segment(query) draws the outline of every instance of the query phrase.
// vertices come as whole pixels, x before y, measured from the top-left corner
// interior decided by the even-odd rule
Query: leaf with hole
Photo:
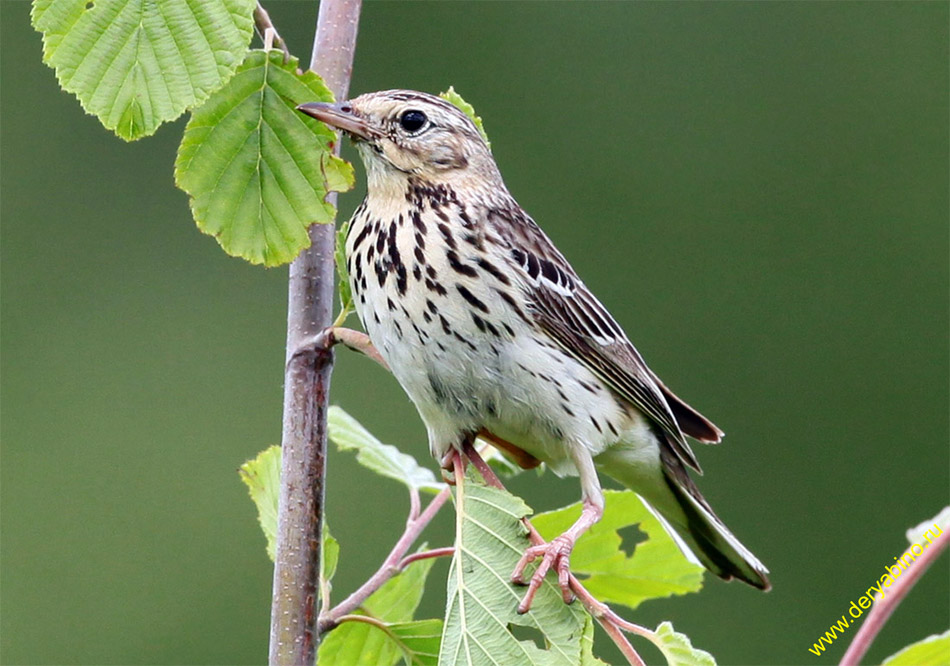
[[[292,261],[310,242],[307,229],[313,223],[329,223],[335,218],[335,208],[324,200],[328,192],[349,190],[353,183],[353,167],[331,153],[335,134],[321,123],[296,111],[297,104],[310,101],[330,101],[333,96],[314,72],[298,73],[295,58],[285,63],[281,51],[251,51],[232,79],[192,116],[185,129],[175,165],[176,184],[188,194],[196,223],[203,232],[214,236],[227,253],[247,259],[251,263],[273,266]]]
[[[610,603],[619,603],[635,608],[645,600],[684,594],[697,591],[702,587],[703,567],[687,560],[659,522],[633,491],[605,491],[606,506],[603,518],[578,540],[571,556],[571,569],[582,581],[587,589],[599,600]],[[546,539],[551,539],[567,530],[581,514],[581,504],[577,503],[568,507],[538,515],[531,521]],[[622,539],[617,530],[636,524],[649,537],[635,546],[632,556],[622,550]]]
[[[85,110],[99,118],[103,125],[125,140],[133,140],[154,133],[161,123],[175,119],[185,111],[200,104],[232,77],[248,49],[253,33],[253,12],[256,0],[204,0],[200,2],[176,0],[33,0],[32,25],[43,34],[44,62],[53,68],[63,89],[76,95]]]

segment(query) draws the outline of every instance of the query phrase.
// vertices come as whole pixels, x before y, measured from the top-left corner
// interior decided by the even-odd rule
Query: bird
[[[689,468],[702,472],[686,438],[717,444],[725,433],[672,392],[649,367],[618,324],[543,231],[509,193],[486,139],[466,113],[438,96],[412,90],[389,90],[364,94],[343,102],[301,103],[298,110],[351,137],[365,168],[367,193],[351,217],[345,244],[345,260],[356,311],[370,340],[416,408],[426,427],[431,454],[445,465],[478,435],[497,445],[527,468],[542,462],[560,476],[579,476],[583,508],[580,517],[566,532],[548,542],[527,549],[512,574],[512,582],[529,586],[517,610],[525,613],[548,571],[555,571],[565,602],[570,602],[570,555],[577,540],[602,517],[605,502],[599,472],[635,491],[688,558],[725,580],[736,579],[768,591],[768,570],[719,519],[690,476]],[[524,575],[528,563],[541,559],[529,581]]]

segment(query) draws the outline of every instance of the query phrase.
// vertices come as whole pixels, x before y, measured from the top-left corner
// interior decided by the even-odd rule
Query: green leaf
[[[411,666],[437,666],[443,623],[441,619],[428,619],[409,622],[389,624],[388,629],[391,637],[401,649],[405,663]]]
[[[578,540],[571,556],[571,570],[580,577],[588,576],[583,581],[586,588],[599,600],[610,603],[619,603],[634,608],[646,600],[698,591],[702,585],[703,568],[687,560],[656,518],[648,510],[633,491],[605,491],[606,505],[603,518]],[[538,515],[532,521],[541,534],[549,540],[566,531],[580,515],[581,505],[577,503],[568,507]],[[648,536],[647,540],[637,544],[632,556],[628,555],[621,549],[622,539],[616,530],[637,524]]]
[[[421,600],[427,579],[436,558],[427,558],[415,561],[403,571],[389,580],[367,599],[362,607],[368,614],[387,622],[406,622],[411,620]],[[423,551],[428,546],[424,545],[418,550]]]
[[[275,445],[263,450],[255,459],[245,462],[239,469],[239,476],[248,487],[249,493],[257,508],[259,521],[267,542],[267,555],[274,562],[276,553],[276,539],[280,486],[281,460],[281,446]],[[324,520],[322,534],[321,581],[328,581],[332,579],[337,565],[339,554],[339,542],[330,534],[326,520]]]
[[[330,152],[335,134],[323,124],[294,110],[300,102],[332,100],[332,95],[315,73],[308,71],[298,75],[296,58],[284,63],[280,51],[251,51],[232,79],[193,114],[186,127],[175,164],[176,184],[190,195],[191,208],[199,229],[214,236],[228,254],[245,258],[252,263],[273,266],[291,261],[310,243],[307,228],[314,223],[329,223],[335,218],[335,208],[324,200],[329,191],[344,191],[353,185],[353,168]]]
[[[33,0],[32,24],[43,36],[45,63],[54,68],[59,82],[63,89],[76,95],[85,111],[99,117],[104,126],[127,141],[154,133],[160,124],[173,119],[201,103],[230,79],[247,51],[253,34],[253,12],[256,0],[205,0],[198,2],[174,0]]]
[[[389,636],[385,630],[363,621],[350,620],[342,623],[324,636],[318,649],[317,663],[321,665],[326,664],[334,666],[392,666],[400,660],[401,654],[399,647]]]
[[[442,623],[441,618],[395,623],[369,622],[350,620],[343,623],[325,638],[318,651],[318,663],[336,666],[392,666],[401,661],[410,666],[437,666]]]
[[[446,485],[437,481],[432,471],[419,465],[413,457],[399,451],[396,447],[380,442],[355,419],[338,406],[331,406],[328,413],[328,425],[329,435],[340,450],[355,450],[357,454],[357,461],[378,474],[398,481],[411,488],[435,492],[439,492]]]
[[[322,533],[322,550],[320,579],[322,584],[331,581],[335,573],[338,562],[340,549],[339,542],[330,534],[326,518],[324,517]]]
[[[665,621],[658,626],[655,632],[654,644],[660,649],[667,661],[668,666],[716,666],[715,660],[710,653],[693,647],[687,635],[674,631],[671,622]]]
[[[942,509],[936,516],[919,524],[907,530],[906,535],[908,541],[911,545],[927,538],[923,535],[928,535],[932,539],[937,537],[944,531],[950,529],[950,505]]]
[[[530,509],[522,500],[502,490],[479,485],[467,476],[456,488],[456,549],[448,579],[447,610],[439,661],[440,666],[496,664],[553,664],[576,665],[581,659],[586,614],[580,604],[565,605],[555,583],[549,578],[540,588],[530,611],[520,616],[516,610],[525,589],[510,583],[510,574],[529,542],[520,519],[530,513]],[[512,624],[538,630],[544,637],[545,649],[532,642],[518,639],[511,631]]]
[[[930,636],[906,647],[888,658],[883,662],[882,666],[950,666],[950,630],[942,634]]]
[[[581,653],[580,666],[608,666],[606,663],[593,655],[594,629],[594,619],[588,615],[585,619],[585,623],[583,633],[581,637]]]
[[[281,448],[277,444],[263,451],[255,458],[244,463],[239,469],[240,478],[247,486],[251,497],[257,508],[259,521],[267,542],[267,553],[271,560],[275,560],[281,461]]]
[[[353,309],[353,301],[345,255],[345,248],[346,240],[351,222],[347,221],[341,224],[336,234],[336,243],[334,256],[338,279],[338,289],[341,307],[341,312],[338,317],[335,325],[340,325],[344,321],[346,317]]]
[[[425,559],[413,563],[406,570],[390,579],[364,602],[360,612],[376,621],[376,625],[358,621],[346,621],[327,634],[322,641],[318,653],[318,663],[332,664],[336,666],[360,666],[366,664],[377,664],[387,666],[394,664],[408,651],[432,651],[431,639],[427,642],[419,629],[404,625],[413,624],[412,619],[423,594],[427,577],[435,560]],[[431,633],[431,626],[426,630]]]
[[[473,106],[464,100],[454,89],[454,87],[450,87],[447,91],[440,93],[440,97],[451,103],[462,111],[472,120],[490,151],[491,144],[485,131],[482,119],[476,115]]]

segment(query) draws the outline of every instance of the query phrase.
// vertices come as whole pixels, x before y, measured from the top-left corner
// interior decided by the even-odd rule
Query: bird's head
[[[366,168],[370,191],[379,188],[389,189],[404,183],[410,177],[432,183],[461,183],[465,181],[491,184],[500,178],[490,151],[473,122],[458,108],[441,98],[424,93],[406,90],[392,90],[365,94],[350,100],[333,104],[325,103],[310,103],[299,105],[298,110],[348,134],[356,145]]]

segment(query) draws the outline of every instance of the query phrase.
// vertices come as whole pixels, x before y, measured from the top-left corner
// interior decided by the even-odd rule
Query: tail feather
[[[685,487],[667,473],[666,481],[686,519],[684,523],[672,522],[672,526],[679,536],[688,543],[696,556],[706,568],[724,580],[739,579],[761,590],[768,590],[772,587],[767,576],[768,570],[731,532],[715,514],[695,486]]]
[[[659,460],[651,466],[635,448],[618,447],[601,454],[596,460],[600,469],[636,492],[674,540],[687,558],[704,566],[710,571],[724,580],[738,579],[764,591],[772,588],[767,576],[768,570],[729,530],[715,514],[694,483],[683,465],[668,447],[660,446]]]

